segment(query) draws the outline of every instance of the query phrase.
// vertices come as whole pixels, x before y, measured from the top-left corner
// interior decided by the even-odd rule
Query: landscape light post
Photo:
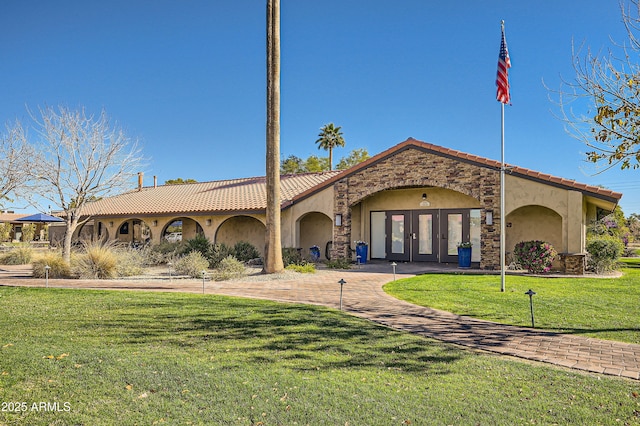
[[[393,277],[394,277],[393,279],[395,282],[396,278],[396,269],[397,263],[393,262],[392,263],[391,265],[393,269]]]
[[[530,289],[524,293],[529,296],[530,300],[530,308],[531,318],[532,328],[535,328],[534,315],[533,305],[532,300],[533,295],[537,294]]]
[[[347,283],[346,282],[344,279],[342,279],[337,283],[339,283],[341,287],[340,288],[340,309],[342,312],[342,307],[343,289],[343,285]]]
[[[206,271],[204,270],[201,271],[202,279],[202,292],[204,295],[205,291],[205,285]]]
[[[44,269],[45,269],[45,288],[48,288],[49,274],[49,270],[52,268],[48,265],[46,265]]]

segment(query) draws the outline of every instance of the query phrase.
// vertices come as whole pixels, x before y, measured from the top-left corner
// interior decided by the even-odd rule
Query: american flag
[[[511,66],[511,63],[507,47],[504,31],[504,24],[502,30],[501,44],[500,48],[496,80],[497,92],[497,100],[504,104],[510,103],[510,96],[508,76],[508,70]]]

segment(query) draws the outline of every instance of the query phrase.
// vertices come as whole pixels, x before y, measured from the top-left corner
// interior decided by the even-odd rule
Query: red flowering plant
[[[542,273],[549,272],[551,269],[552,262],[557,255],[556,251],[551,244],[543,241],[536,240],[534,241],[524,241],[517,243],[514,249],[514,255],[517,261],[526,269],[531,273]]]

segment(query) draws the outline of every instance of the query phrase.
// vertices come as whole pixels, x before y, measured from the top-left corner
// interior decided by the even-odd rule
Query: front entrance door
[[[422,211],[416,211],[412,212],[412,222],[411,245],[412,261],[438,261],[438,229],[439,215],[437,210],[426,210]]]
[[[440,221],[440,262],[444,263],[457,262],[458,258],[457,249],[458,244],[462,242],[470,242],[470,211],[467,209],[449,209],[447,210],[441,210]]]
[[[457,250],[458,243],[471,241],[475,248],[474,262],[479,261],[480,223],[480,211],[476,209],[434,209],[432,210],[401,210],[371,213],[371,258],[384,259],[403,262],[416,261],[450,263],[454,263],[458,261]]]
[[[411,261],[410,245],[411,221],[410,223],[411,211],[387,211],[385,224],[386,228],[386,259],[396,261]]]
[[[386,259],[396,261],[438,261],[438,210],[422,210],[418,211],[386,211]]]

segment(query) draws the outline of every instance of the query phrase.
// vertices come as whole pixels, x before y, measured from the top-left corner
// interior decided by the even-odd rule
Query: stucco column
[[[585,244],[584,239],[585,229],[583,209],[583,197],[581,193],[577,191],[567,191],[567,202],[566,233],[565,238],[567,250],[567,253],[583,253],[585,249]]]

